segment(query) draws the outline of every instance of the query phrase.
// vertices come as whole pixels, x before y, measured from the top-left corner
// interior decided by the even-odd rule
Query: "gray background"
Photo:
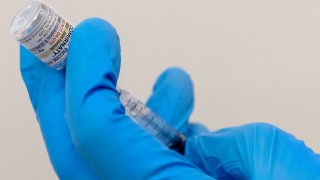
[[[196,105],[191,120],[207,124],[212,130],[224,127],[259,121],[272,123],[294,134],[317,152],[320,152],[319,134],[320,114],[320,55],[319,51],[320,47],[320,1],[316,0],[212,0],[193,1],[185,0],[108,0],[73,1],[69,0],[47,0],[50,4],[73,24],[77,24],[85,18],[94,16],[107,19],[116,27],[121,38],[123,59],[120,85],[128,90],[137,97],[144,100],[149,96],[152,85],[159,73],[169,66],[180,66],[187,70],[193,78],[195,86]],[[0,103],[0,179],[57,179],[48,159],[39,128],[19,72],[18,45],[9,33],[9,25],[17,10],[21,8],[27,1],[18,0],[0,1],[1,8],[0,15],[0,38],[1,60],[0,80],[1,84]]]

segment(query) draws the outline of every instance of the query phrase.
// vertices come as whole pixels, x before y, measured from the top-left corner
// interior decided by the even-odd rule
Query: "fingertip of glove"
[[[71,45],[75,45],[74,41],[76,41],[76,45],[77,47],[82,46],[95,46],[100,44],[98,43],[104,43],[104,45],[106,45],[110,44],[114,45],[115,43],[118,44],[119,38],[119,37],[115,28],[108,22],[107,21],[100,18],[90,18],[83,21],[78,25],[74,28],[71,41]],[[80,39],[80,43],[78,42]]]
[[[93,18],[89,18],[84,20],[77,25],[74,30],[74,32],[85,31],[100,32],[101,30],[110,32],[111,35],[116,35],[117,33],[115,28],[107,21],[103,19],[94,17]],[[96,34],[91,34],[94,35]]]
[[[184,86],[184,87],[192,90],[193,86],[193,84],[189,74],[186,71],[179,67],[171,67],[167,69],[159,76],[159,77],[155,85],[154,86],[154,91],[164,84],[170,84],[170,87],[176,88],[179,87]]]
[[[20,46],[20,67],[21,71],[23,71],[30,68],[31,67],[32,67],[36,64],[41,63],[39,59],[33,54],[26,49],[26,48],[21,45]]]
[[[49,71],[55,71],[51,68],[50,68],[33,54],[31,52],[21,45],[20,46],[20,68],[21,74],[25,83],[31,79],[35,76],[43,76],[43,73],[45,73]]]
[[[96,66],[103,66],[102,61],[106,61],[111,60],[113,67],[117,77],[118,77],[120,69],[121,58],[120,51],[120,46],[119,37],[115,28],[108,22],[100,18],[90,18],[83,21],[78,25],[74,28],[70,44],[70,47],[68,57],[68,68],[75,69],[82,65],[85,67],[92,65],[96,68]],[[92,57],[98,57],[99,62],[93,63]]]
[[[148,107],[149,107],[158,114],[169,122],[173,126],[177,129],[183,131],[187,128],[188,119],[193,109],[194,102],[193,91],[193,85],[190,76],[182,69],[178,67],[170,67],[163,72],[159,77],[156,82],[153,88],[153,95],[149,99],[147,103]]]

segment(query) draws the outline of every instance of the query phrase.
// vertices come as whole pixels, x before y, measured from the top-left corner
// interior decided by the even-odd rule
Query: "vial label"
[[[55,11],[45,4],[41,4],[41,8],[39,12],[45,14],[42,16],[38,16],[39,18],[43,18],[41,24],[29,35],[22,39],[17,40],[40,59],[48,65],[52,67],[61,69],[63,67],[56,67],[58,66],[62,66],[66,63],[64,61],[66,60],[70,41],[73,29],[73,26],[66,21],[65,19],[58,15]]]

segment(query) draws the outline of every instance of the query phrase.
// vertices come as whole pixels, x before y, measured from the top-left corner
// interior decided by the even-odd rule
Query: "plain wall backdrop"
[[[320,49],[320,0],[204,0],[200,1],[180,0],[92,0],[88,1],[64,0],[47,0],[50,4],[68,20],[75,25],[89,17],[101,17],[111,22],[117,29],[121,39],[122,49],[122,68],[120,78],[120,86],[128,90],[135,96],[145,101],[150,94],[152,86],[158,75],[166,68],[172,66],[180,66],[188,71],[194,81],[196,105],[191,120],[206,124],[211,130],[253,122],[260,121],[272,123],[294,134],[297,138],[305,140],[306,144],[320,153]],[[0,103],[0,179],[57,179],[50,164],[41,135],[26,89],[20,76],[18,44],[9,33],[9,26],[16,12],[28,1],[24,0],[0,1],[1,8],[0,15],[0,41],[1,63],[0,80],[1,84]]]

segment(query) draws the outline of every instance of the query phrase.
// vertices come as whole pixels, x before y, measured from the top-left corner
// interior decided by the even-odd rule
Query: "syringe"
[[[33,0],[18,12],[11,25],[11,32],[19,42],[42,61],[52,68],[59,70],[65,68],[66,59],[73,28],[71,24],[67,22],[64,18],[57,13],[49,6],[43,2],[37,0]],[[184,135],[176,130],[163,119],[155,113],[153,112],[140,101],[134,98],[125,90],[118,88],[118,91],[120,96],[120,100],[125,108],[128,115],[131,116],[134,121],[160,140],[168,147],[181,153],[183,153],[186,139]],[[55,51],[58,49],[59,47],[59,51]],[[60,52],[58,53],[52,53],[54,52]]]
[[[117,88],[120,95],[120,100],[125,108],[127,114],[132,117],[133,120],[148,131],[159,139],[167,146],[171,149],[183,154],[185,145],[186,137],[175,129],[159,116],[148,108],[145,104],[131,96],[128,92],[122,89]]]

